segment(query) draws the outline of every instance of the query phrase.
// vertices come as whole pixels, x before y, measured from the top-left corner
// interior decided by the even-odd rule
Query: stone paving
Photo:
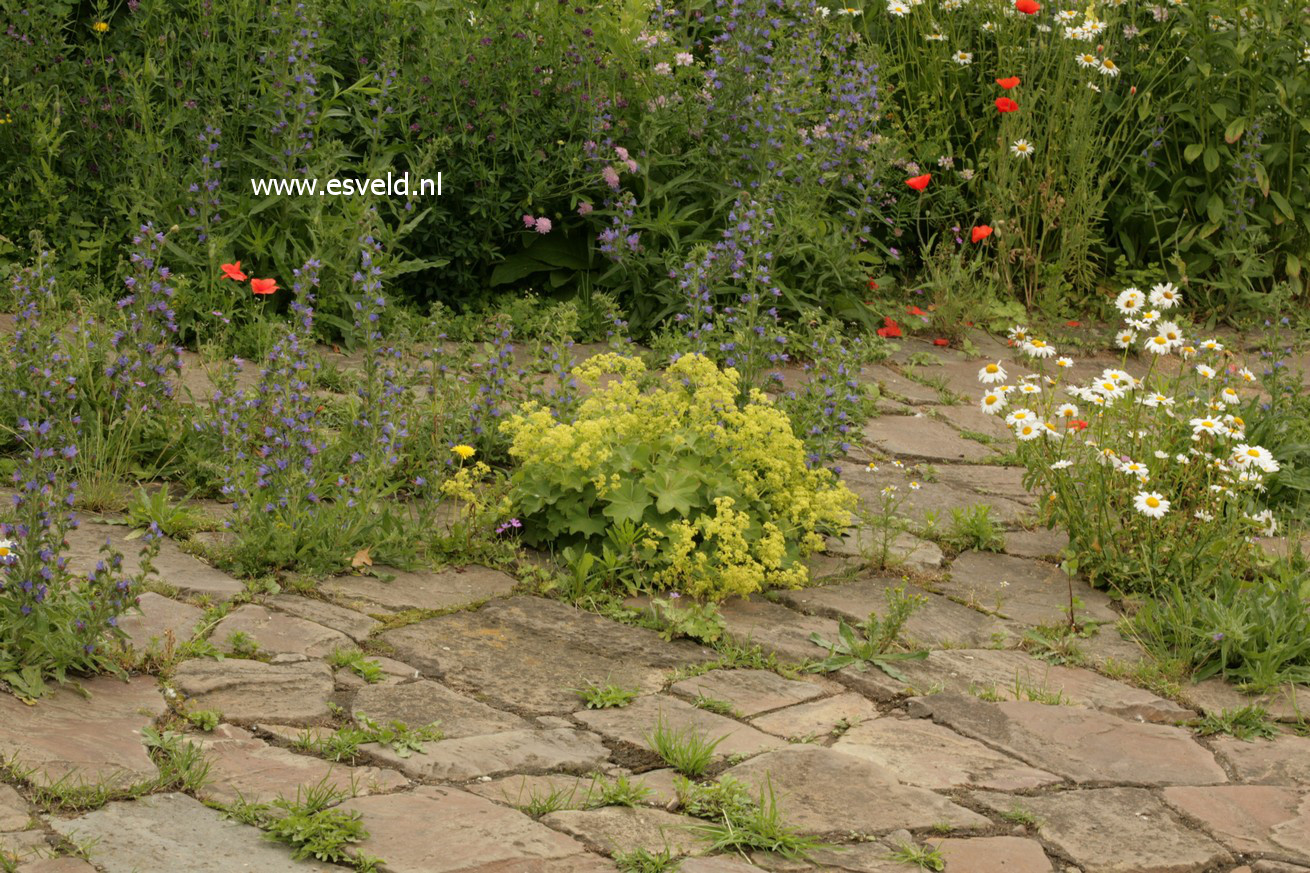
[[[833,639],[839,620],[856,621],[887,608],[887,589],[904,583],[926,598],[904,635],[930,656],[899,665],[900,680],[874,668],[819,675],[757,669],[710,669],[717,653],[532,595],[501,571],[479,567],[326,579],[313,597],[285,593],[251,598],[201,630],[225,657],[184,660],[161,677],[97,678],[31,705],[0,694],[0,867],[7,873],[330,871],[347,867],[303,859],[220,811],[237,800],[264,803],[324,784],[351,795],[340,807],[359,814],[370,836],[356,847],[391,873],[583,873],[616,869],[613,855],[638,849],[684,856],[683,873],[814,870],[883,873],[921,869],[892,857],[907,844],[933,850],[953,873],[1310,873],[1310,739],[1291,730],[1310,689],[1287,689],[1261,698],[1288,728],[1272,741],[1196,736],[1186,721],[1251,699],[1212,679],[1169,699],[1117,679],[1146,654],[1115,630],[1116,605],[1049,562],[1066,542],[1057,532],[1025,530],[1033,503],[1014,468],[995,466],[998,450],[961,434],[984,431],[970,413],[915,377],[930,374],[954,391],[970,391],[977,364],[952,351],[908,343],[890,362],[867,369],[896,412],[871,420],[848,471],[852,487],[867,500],[889,481],[925,481],[904,509],[911,516],[986,503],[1007,527],[1005,551],[951,554],[916,537],[892,550],[907,560],[894,572],[866,568],[858,538],[846,537],[813,561],[814,586],[724,604],[728,633],[788,663],[821,656],[810,635]],[[803,863],[766,854],[712,855],[674,792],[674,775],[646,745],[656,725],[721,737],[709,773],[773,792],[786,822],[829,843]],[[241,594],[244,586],[170,542],[159,562],[163,584],[124,625],[137,653],[179,646],[196,634],[202,608]],[[408,753],[366,743],[351,764],[335,764],[304,751],[304,740],[326,736],[342,714],[358,711],[381,723],[440,724],[444,736]],[[220,712],[216,729],[187,731],[209,762],[208,780],[192,792],[148,788],[159,772],[142,739],[148,726],[183,730],[176,712]],[[1050,664],[1021,648],[1026,630],[1063,621],[1071,583],[1097,635],[1080,641],[1084,666]],[[610,683],[640,692],[625,708],[585,709],[576,691],[588,683]],[[594,805],[595,786],[623,776],[651,790],[636,807]],[[122,799],[52,812],[51,798],[75,786],[105,786]],[[324,657],[359,645],[382,669],[372,684]],[[74,564],[126,527],[86,524],[74,544]],[[255,657],[240,657],[231,640],[237,632],[259,644]],[[940,369],[907,365],[911,351],[936,355]],[[881,458],[877,474],[856,462]],[[890,461],[932,466],[898,471]]]

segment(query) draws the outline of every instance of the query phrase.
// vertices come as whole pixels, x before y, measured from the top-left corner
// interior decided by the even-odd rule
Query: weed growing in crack
[[[654,752],[668,765],[685,776],[695,778],[707,772],[713,763],[717,747],[726,739],[726,735],[713,739],[693,725],[687,725],[676,729],[667,724],[661,716],[654,729],[645,733],[645,740],[649,748]]]
[[[639,690],[624,688],[610,683],[602,684],[589,680],[583,688],[572,689],[583,701],[587,709],[596,709],[619,708],[625,707],[639,696]]]
[[[828,846],[816,838],[803,835],[785,823],[770,779],[762,786],[754,797],[746,785],[728,776],[716,782],[698,783],[680,777],[675,780],[675,789],[684,812],[706,821],[692,830],[708,843],[711,852],[738,852],[757,851],[770,852],[791,860],[805,860],[814,852]]]
[[[1257,739],[1274,739],[1278,734],[1278,729],[1265,708],[1255,704],[1233,709],[1225,709],[1218,713],[1210,713],[1199,719],[1190,722],[1189,726],[1200,736],[1229,735],[1243,741],[1251,742]]]

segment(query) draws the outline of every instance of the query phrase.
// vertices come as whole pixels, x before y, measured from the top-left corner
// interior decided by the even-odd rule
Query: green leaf
[[[1184,150],[1183,155],[1185,162],[1192,163],[1201,155],[1205,148],[1204,144],[1200,143],[1195,143],[1188,145]]]
[[[700,482],[696,476],[684,470],[671,470],[663,469],[652,477],[647,477],[647,483],[656,500],[656,509],[661,513],[675,512],[685,518],[690,516],[692,508],[700,504],[699,497]]]
[[[1292,206],[1282,194],[1276,191],[1270,190],[1270,198],[1276,207],[1287,219],[1292,220],[1295,216]]]
[[[1246,119],[1242,118],[1235,118],[1227,127],[1225,131],[1225,141],[1231,144],[1235,143],[1242,135],[1245,129],[1246,123]]]
[[[642,483],[628,478],[606,496],[607,503],[603,510],[604,515],[614,521],[629,521],[635,524],[641,524],[646,508],[652,504],[651,494]]]
[[[1213,172],[1218,168],[1220,161],[1220,157],[1217,151],[1213,146],[1209,146],[1204,151],[1203,163],[1207,172]]]

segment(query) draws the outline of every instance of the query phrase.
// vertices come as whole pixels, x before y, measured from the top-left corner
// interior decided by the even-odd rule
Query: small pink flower
[[[627,149],[623,147],[617,147],[616,145],[615,150],[617,156],[621,161],[625,161],[629,159],[629,153]]]
[[[618,172],[611,166],[606,166],[602,171],[602,176],[607,186],[614,190],[618,190],[620,183],[620,178]]]
[[[694,61],[692,54],[687,52],[681,52],[675,55],[675,61],[678,66],[690,66]]]
[[[551,230],[553,225],[550,219],[545,217],[535,219],[535,230],[540,234],[548,234]]]
[[[533,216],[529,214],[526,214],[521,217],[526,229],[532,229],[536,223],[537,219]]]
[[[631,159],[626,159],[625,164],[629,172],[634,174],[638,172],[638,165],[635,161]]]
[[[591,203],[584,201],[578,205],[577,209],[578,215],[585,216],[592,212],[594,208]]]
[[[654,67],[654,72],[658,75],[662,75],[666,76],[671,74],[673,68],[666,62],[659,62]]]

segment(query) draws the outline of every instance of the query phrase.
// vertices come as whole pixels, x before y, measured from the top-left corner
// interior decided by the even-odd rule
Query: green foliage
[[[716,748],[726,739],[726,735],[713,739],[690,724],[676,729],[666,723],[661,716],[653,730],[646,733],[645,738],[648,747],[660,757],[666,764],[685,776],[695,778],[704,774],[714,762]]]
[[[200,730],[206,732],[210,732],[214,730],[220,722],[222,718],[221,713],[213,710],[194,710],[186,714],[187,721]]]
[[[1003,533],[991,516],[991,507],[986,504],[978,504],[965,508],[951,508],[950,530],[941,538],[943,542],[958,551],[973,549],[997,552],[1004,550],[1005,541]]]
[[[922,846],[907,843],[902,845],[892,852],[889,858],[900,863],[915,866],[922,870],[940,872],[946,870],[946,861],[936,847]]]
[[[746,594],[768,587],[800,585],[808,578],[800,557],[823,546],[822,534],[845,526],[854,497],[826,470],[806,468],[804,451],[785,416],[757,395],[740,405],[735,371],[722,372],[702,356],[688,355],[675,362],[649,391],[645,365],[635,359],[603,354],[576,367],[573,376],[591,389],[572,422],[559,421],[550,410],[530,405],[503,425],[513,438],[511,453],[518,466],[512,477],[511,501],[524,524],[524,540],[530,544],[577,541],[601,557],[608,529],[625,522],[643,527],[642,539],[633,544],[658,586],[709,601]]]
[[[706,644],[712,644],[720,640],[726,629],[726,622],[713,601],[704,603],[692,601],[685,602],[674,591],[669,598],[652,598],[651,605],[661,629],[661,635],[667,640],[685,637]]]
[[[624,708],[641,693],[637,690],[624,688],[608,683],[603,685],[595,682],[588,682],[584,687],[575,690],[588,709]]]
[[[903,585],[887,589],[888,611],[886,617],[879,619],[876,613],[871,613],[868,619],[854,627],[847,624],[844,619],[839,619],[838,640],[830,642],[817,633],[810,635],[811,642],[828,649],[828,657],[806,669],[812,672],[835,672],[851,665],[862,672],[872,664],[899,681],[908,681],[893,665],[898,661],[926,659],[928,651],[896,652],[890,650],[898,643],[902,628],[911,615],[927,602],[924,595],[906,593]]]
[[[406,723],[394,720],[386,724],[380,724],[362,713],[356,713],[354,723],[339,728],[326,736],[319,736],[311,731],[304,731],[293,744],[299,750],[318,755],[335,762],[353,762],[359,757],[359,747],[364,744],[375,743],[381,744],[401,757],[409,757],[414,753],[425,754],[423,743],[440,741],[444,735],[436,722],[424,726],[411,728]]]
[[[379,662],[369,659],[359,650],[334,649],[328,657],[328,663],[335,669],[348,669],[370,684],[374,684],[383,680],[385,675]]]
[[[1210,713],[1189,724],[1200,736],[1209,736],[1221,734],[1229,735],[1244,741],[1252,741],[1257,738],[1272,739],[1278,735],[1277,727],[1263,707],[1254,704],[1234,709],[1225,709],[1218,713]]]
[[[266,838],[287,844],[292,848],[294,861],[312,858],[321,861],[350,864],[360,870],[374,870],[379,861],[350,853],[350,847],[366,840],[369,834],[362,824],[362,813],[334,808],[334,804],[349,796],[327,783],[327,777],[315,786],[298,787],[295,800],[280,797],[272,802],[271,808],[253,811],[257,822],[266,832]]]
[[[747,786],[727,776],[717,782],[698,784],[680,777],[674,783],[683,811],[707,821],[695,828],[696,833],[709,844],[710,852],[770,852],[790,860],[805,860],[814,852],[828,846],[814,837],[803,836],[785,822],[770,780],[761,786],[757,797],[752,796]]]
[[[643,802],[654,792],[642,782],[634,783],[627,775],[621,775],[612,780],[598,775],[588,789],[586,802],[589,807],[617,806],[634,807]]]
[[[141,529],[148,529],[152,523],[170,537],[185,538],[196,532],[213,528],[215,524],[197,509],[173,503],[170,498],[170,490],[167,484],[151,492],[139,487],[128,507],[128,516],[131,523]]]
[[[670,848],[666,847],[658,852],[654,852],[642,847],[626,852],[620,852],[614,855],[614,861],[619,870],[623,873],[673,873],[681,867],[681,861],[675,857]]]

